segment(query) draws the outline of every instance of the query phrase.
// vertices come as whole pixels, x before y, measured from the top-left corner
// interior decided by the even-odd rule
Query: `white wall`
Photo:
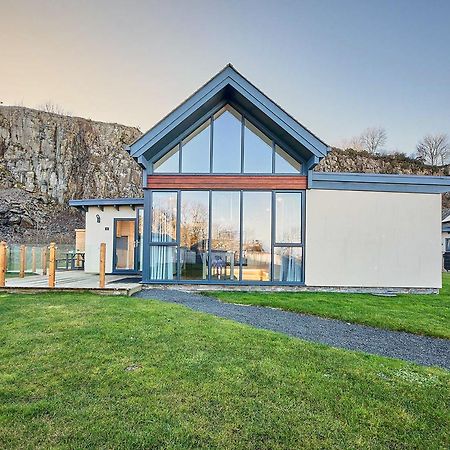
[[[326,190],[308,190],[306,196],[306,232],[305,281],[308,286],[388,287],[412,287],[441,288],[441,194],[424,194],[377,192]]]
[[[113,246],[114,218],[125,218],[134,219],[137,213],[129,206],[121,206],[118,211],[112,206],[105,206],[103,211],[99,208],[90,206],[86,214],[85,271],[91,273],[99,273],[99,255],[100,243],[106,242],[106,273],[112,272],[113,258]],[[100,223],[97,223],[96,215],[100,215]]]

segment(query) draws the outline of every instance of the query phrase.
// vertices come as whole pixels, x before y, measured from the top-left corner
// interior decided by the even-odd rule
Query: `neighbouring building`
[[[160,284],[280,285],[327,289],[411,289],[435,291],[441,287],[442,254],[439,233],[441,225],[441,193],[450,190],[450,178],[401,175],[330,173],[315,172],[314,168],[330,149],[325,143],[293,118],[229,65],[130,146],[128,150],[143,169],[144,199],[102,199],[72,200],[70,205],[86,209],[85,250],[85,271],[97,272],[100,242],[107,243],[107,272],[141,274],[143,283]]]

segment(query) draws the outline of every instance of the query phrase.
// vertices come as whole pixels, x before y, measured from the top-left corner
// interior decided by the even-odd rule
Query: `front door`
[[[139,264],[139,249],[140,239],[138,238],[137,221],[136,219],[115,219],[114,234],[114,273],[121,273],[125,272],[130,273],[134,273],[138,272]]]

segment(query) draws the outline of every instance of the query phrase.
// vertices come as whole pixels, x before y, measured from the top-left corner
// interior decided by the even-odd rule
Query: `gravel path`
[[[194,310],[233,320],[259,328],[275,331],[306,340],[325,344],[335,347],[365,352],[404,360],[427,366],[437,366],[450,370],[450,340],[421,336],[403,332],[390,331],[362,325],[352,324],[338,320],[306,315],[265,307],[241,305],[225,303],[213,298],[178,290],[171,290],[150,289],[141,291],[134,295],[142,298],[155,299],[167,302],[181,304]]]

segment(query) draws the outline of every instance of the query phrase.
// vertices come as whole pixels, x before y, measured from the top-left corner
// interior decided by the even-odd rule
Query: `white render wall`
[[[137,213],[129,206],[120,206],[118,211],[112,206],[105,206],[103,212],[100,208],[89,206],[86,216],[85,267],[85,272],[92,273],[99,273],[99,261],[100,243],[106,242],[106,272],[111,274],[113,262],[113,244],[114,222],[114,218],[124,218],[135,219]],[[96,215],[100,215],[100,223],[97,223]],[[105,228],[109,228],[107,231]]]
[[[428,194],[327,190],[307,190],[306,198],[305,282],[307,286],[387,287],[441,288],[441,194]]]

